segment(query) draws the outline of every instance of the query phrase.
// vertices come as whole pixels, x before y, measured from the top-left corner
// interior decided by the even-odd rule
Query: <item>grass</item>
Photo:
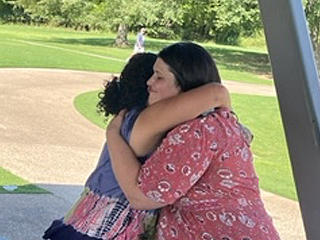
[[[0,67],[24,67],[47,68],[71,69],[97,71],[120,72],[124,65],[127,54],[118,51],[114,51],[114,47],[107,48],[103,45],[98,45],[93,47],[89,44],[74,43],[73,39],[87,39],[88,42],[92,37],[85,33],[61,29],[52,29],[44,27],[31,27],[12,25],[0,25],[0,51],[2,56],[0,62]],[[101,43],[108,38],[101,39],[101,34],[95,33]],[[111,59],[117,56],[117,60]]]
[[[277,101],[276,97],[269,97],[240,94],[232,94],[232,98],[233,106],[241,122],[250,128],[254,135],[254,140],[252,144],[252,148],[255,158],[255,166],[260,179],[260,187],[268,191],[290,199],[297,200],[297,196],[287,149],[286,143]],[[74,103],[76,108],[85,117],[90,121],[104,129],[105,129],[107,124],[104,117],[98,114],[95,107],[98,101],[98,91],[93,91],[78,95],[75,99]]]
[[[289,155],[287,148],[283,126],[278,105],[277,98],[261,96],[238,94],[232,94],[232,100],[234,109],[238,115],[239,120],[250,128],[254,135],[254,140],[252,145],[252,149],[255,157],[255,167],[260,179],[260,186],[264,189],[279,195],[295,200],[297,200],[296,190],[295,188]]]
[[[125,48],[118,48],[114,46],[115,34],[110,33],[92,32],[83,32],[62,28],[57,28],[11,25],[0,25],[0,51],[2,56],[0,59],[0,67],[20,67],[53,68],[98,71],[116,73],[120,72],[132,51],[135,39],[135,35],[131,34],[129,36],[130,46]],[[254,50],[243,47],[224,46],[211,43],[201,44],[211,53],[219,68],[223,79],[251,83],[271,85],[273,84],[270,65],[267,53],[264,49]],[[172,41],[153,39],[147,37],[146,42],[146,50],[158,53],[157,52],[164,47],[172,43]]]
[[[90,121],[95,124],[104,129],[106,128],[109,119],[106,120],[106,119],[103,114],[98,113],[97,110],[96,106],[99,100],[98,95],[99,91],[92,91],[90,92],[82,93],[75,97],[74,101],[74,105],[77,110],[81,114]]]
[[[40,194],[49,193],[49,192],[32,184],[31,184],[27,181],[19,177],[0,167],[0,194],[7,193],[28,194],[32,193],[33,194]],[[10,190],[5,190],[8,189]]]
[[[238,42],[240,43],[238,44],[244,48],[257,50],[258,51],[267,52],[267,48],[266,44],[265,35],[263,30],[260,31],[253,36],[251,37],[245,37],[241,36]]]
[[[91,32],[81,32],[63,28],[57,28],[11,25],[0,25],[0,67],[52,68],[95,71],[119,73],[124,66],[126,58],[131,54],[135,38],[133,34],[129,35],[130,46],[125,48],[115,48],[114,43],[115,34],[111,33]],[[255,136],[253,143],[253,151],[255,155],[255,164],[260,180],[261,187],[266,190],[293,199],[297,200],[283,131],[276,98],[232,94],[233,105],[241,121],[251,128]],[[219,45],[211,43],[202,44],[212,55],[217,64],[223,79],[249,83],[272,85],[271,69],[267,53],[265,48],[263,36],[260,36],[258,45],[254,45],[252,39],[241,39],[241,46],[236,47]],[[95,106],[98,100],[96,91],[79,95],[74,101],[76,109],[91,121],[104,129],[107,124],[102,116],[97,114]],[[13,185],[25,186],[26,189],[32,188],[27,181],[21,179],[0,168],[1,172],[0,186]],[[146,50],[156,52],[162,48],[172,43],[171,41],[146,38]],[[4,191],[1,186],[0,193]]]

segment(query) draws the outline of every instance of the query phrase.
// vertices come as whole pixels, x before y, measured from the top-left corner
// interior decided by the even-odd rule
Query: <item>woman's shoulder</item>
[[[167,136],[173,135],[179,133],[186,133],[190,131],[202,132],[203,131],[208,131],[212,133],[214,132],[216,133],[220,131],[225,132],[225,128],[227,128],[234,125],[236,127],[237,122],[237,118],[235,114],[231,110],[227,108],[217,108],[206,112],[195,118],[180,124],[168,132]]]
[[[211,121],[213,123],[224,123],[228,125],[233,124],[237,124],[238,121],[237,116],[231,109],[227,108],[215,108],[215,109],[206,114],[201,116],[202,121],[207,120],[207,121]]]
[[[121,132],[123,136],[127,139],[128,139],[130,135],[134,124],[142,110],[142,108],[135,107],[126,113],[125,118],[122,124],[121,128]]]
[[[211,113],[216,116],[219,116],[226,119],[232,119],[236,118],[236,116],[234,112],[231,109],[223,107],[221,108],[215,108]]]
[[[178,126],[179,129],[184,129],[188,128],[191,129],[196,129],[199,131],[217,134],[223,135],[231,131],[238,133],[240,131],[239,127],[239,123],[237,117],[234,112],[227,108],[217,108],[203,114],[198,117]]]
[[[240,122],[239,121],[237,116],[234,112],[229,109],[226,108],[222,109],[217,109],[213,114],[214,117],[219,119],[219,122],[222,122],[225,127],[228,128],[228,132],[233,132],[237,135],[243,138],[248,145],[250,145],[253,140],[254,136],[251,130],[246,126]]]

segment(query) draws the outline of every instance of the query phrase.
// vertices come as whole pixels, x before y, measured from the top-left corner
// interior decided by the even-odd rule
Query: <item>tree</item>
[[[33,23],[44,23],[56,26],[62,26],[88,30],[92,29],[107,30],[114,32],[119,32],[116,43],[122,45],[128,43],[127,38],[128,32],[136,32],[143,26],[147,28],[149,36],[171,39],[210,41],[232,44],[236,44],[240,35],[250,36],[262,29],[257,0],[177,0],[173,1],[163,0],[54,0],[0,0],[1,1],[8,2],[17,10],[14,15]]]
[[[0,0],[0,19],[4,20],[8,20],[8,17],[12,15],[13,11],[13,6],[8,3],[3,1],[4,0]]]
[[[212,11],[215,12],[215,23],[212,29],[212,34],[216,42],[231,44],[236,44],[238,39],[240,35],[249,36],[253,35],[262,29],[262,23],[260,17],[259,5],[257,0],[231,0],[227,1],[221,0],[212,0],[211,3]]]
[[[123,46],[127,46],[129,45],[128,36],[128,26],[126,24],[122,23],[120,24],[119,25],[118,31],[117,33],[117,37],[115,41],[116,46],[123,47]]]
[[[181,6],[179,8],[183,9],[182,26],[179,27],[179,36],[187,40],[211,40],[218,42],[232,44],[236,44],[238,39],[241,34],[245,36],[251,36],[256,33],[263,27],[260,18],[260,14],[257,0],[204,0],[200,1],[196,0],[181,0],[180,2]]]
[[[305,11],[309,27],[310,35],[312,42],[316,61],[318,70],[320,70],[320,1],[318,0],[307,0],[305,6]]]
[[[1,19],[3,19],[7,21],[14,22],[29,23],[30,21],[30,16],[26,13],[25,12],[23,8],[18,2],[17,0],[2,0],[3,6],[3,8],[2,8],[5,12]]]

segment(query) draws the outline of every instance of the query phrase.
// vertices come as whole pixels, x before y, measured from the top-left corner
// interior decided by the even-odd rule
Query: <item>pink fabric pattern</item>
[[[164,240],[176,239],[211,240],[279,240],[279,236],[273,225],[272,220],[266,211],[260,197],[258,178],[253,167],[253,158],[247,136],[244,136],[241,126],[234,115],[226,109],[220,109],[206,116],[187,122],[170,131],[156,151],[142,167],[139,179],[141,190],[153,200],[167,204],[161,212],[157,229],[157,239]]]
[[[76,231],[91,237],[102,239],[133,240],[139,240],[142,235],[148,234],[152,235],[151,231],[153,231],[157,217],[156,212],[136,210],[132,209],[125,198],[115,198],[104,196],[100,196],[87,189],[83,192],[82,196],[68,214],[64,217],[65,224],[72,226]]]

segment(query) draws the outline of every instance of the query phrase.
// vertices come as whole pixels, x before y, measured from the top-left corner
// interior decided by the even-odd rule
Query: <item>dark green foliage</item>
[[[0,0],[0,18],[3,19],[7,19],[9,15],[10,17],[13,13],[12,5],[9,4],[4,2],[3,0]]]
[[[116,32],[120,24],[125,24],[131,32],[136,32],[143,26],[147,27],[149,36],[158,38],[191,40],[204,41],[212,41],[233,44],[237,43],[239,35],[250,36],[261,29],[261,24],[257,0],[230,0],[226,1],[218,0],[178,0],[174,1],[160,0],[76,0],[69,1],[61,0],[0,0],[2,5],[9,6],[6,12],[13,17],[5,19],[11,21],[11,20],[39,24],[45,23],[55,26],[61,26],[90,31],[91,30],[106,30]]]
[[[319,73],[320,71],[320,0],[306,0],[305,3],[305,11],[308,22],[309,29],[310,35],[312,42],[313,47],[317,66]]]

